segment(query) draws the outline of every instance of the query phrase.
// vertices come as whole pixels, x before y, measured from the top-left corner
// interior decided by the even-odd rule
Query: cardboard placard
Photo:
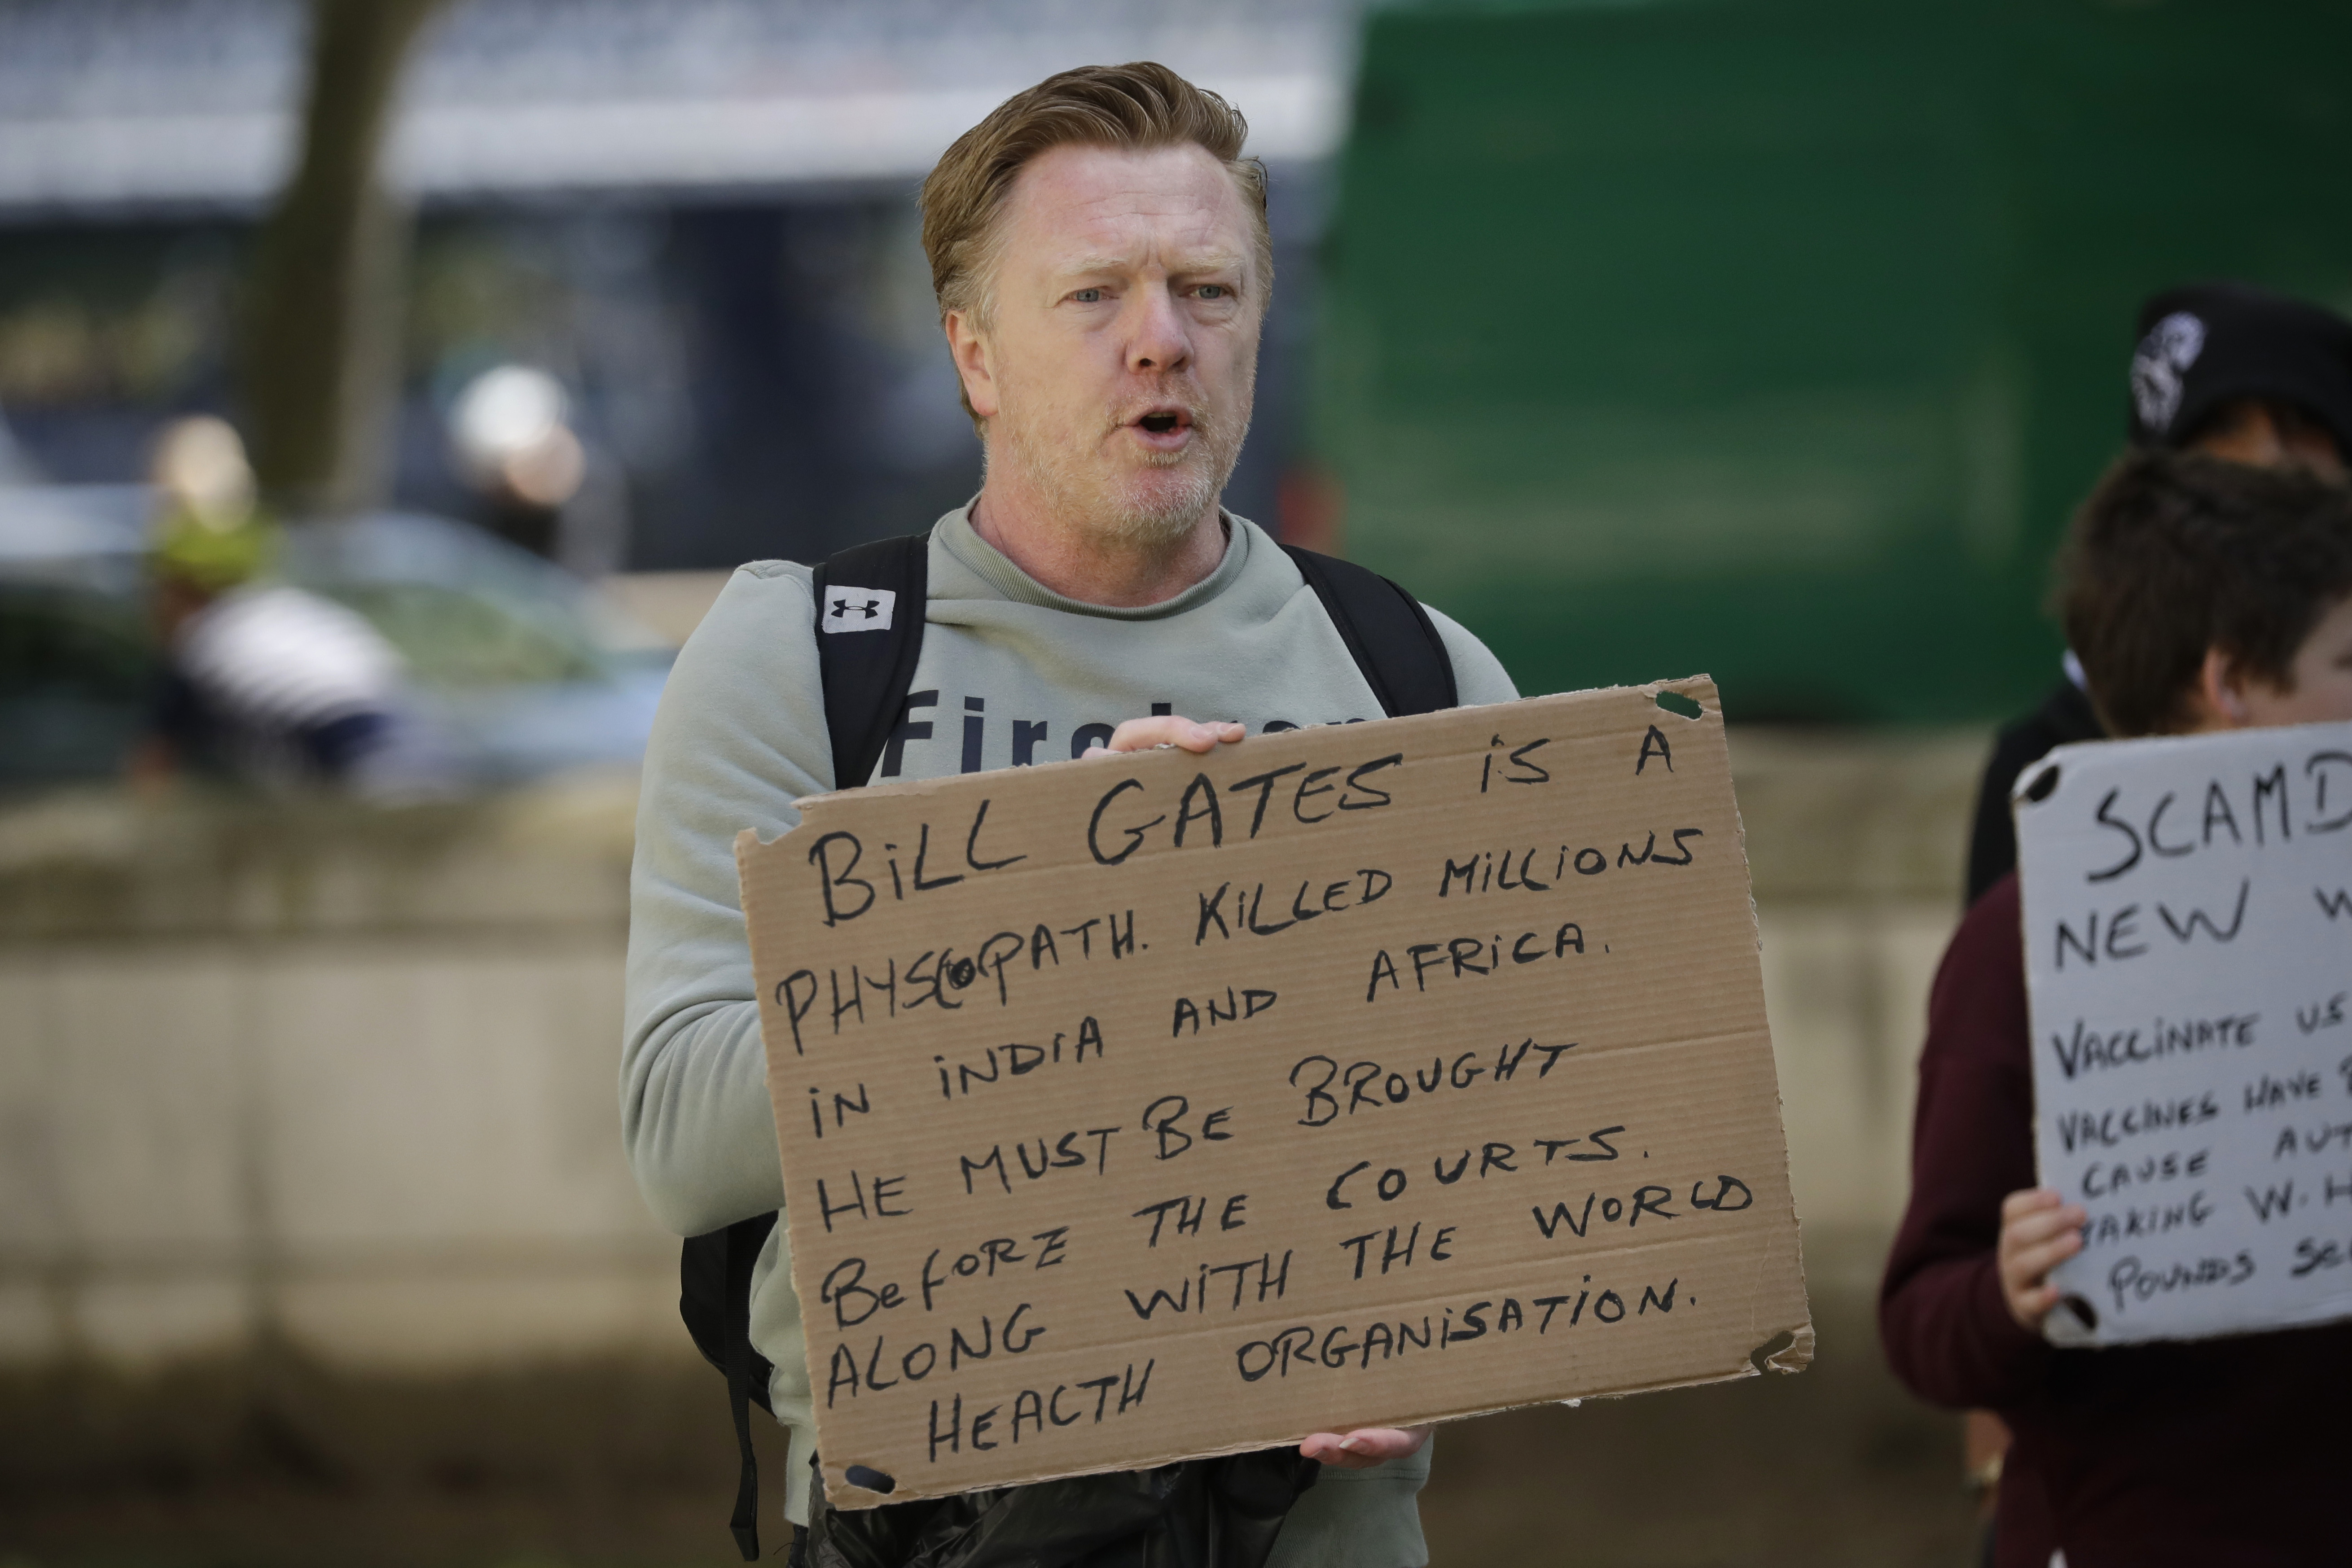
[[[2063,747],[2023,773],[2013,803],[2018,830],[2041,1181],[2088,1209],[2084,1250],[2053,1271],[2068,1298],[2047,1320],[2046,1335],[2063,1344],[2110,1344],[2221,1335],[2319,1322],[2352,1315],[2352,726],[2338,724]]]
[[[1175,749],[866,789],[804,800],[803,824],[773,842],[738,839],[826,1489],[838,1507],[890,1500],[1270,1446],[1328,1431],[1754,1375],[1758,1351],[1797,1371],[1811,1345],[1742,841],[1714,686],[1626,688],[1255,737],[1201,758]]]

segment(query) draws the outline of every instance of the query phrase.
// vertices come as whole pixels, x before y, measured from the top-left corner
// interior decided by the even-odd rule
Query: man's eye
[[[1224,286],[1211,284],[1200,286],[1199,294],[1202,298],[1214,299],[1224,298],[1228,292]]]
[[[1103,291],[1098,287],[1088,287],[1075,291],[1071,298],[1077,303],[1097,303],[1103,298]]]

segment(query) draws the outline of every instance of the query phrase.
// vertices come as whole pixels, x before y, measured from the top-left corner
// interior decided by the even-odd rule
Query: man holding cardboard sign
[[[1880,1322],[1894,1369],[1925,1398],[1996,1409],[2018,1434],[2000,1482],[1996,1546],[2003,1567],[2352,1561],[2352,1523],[2334,1490],[2352,1455],[2352,1435],[2309,1397],[2352,1377],[2352,1291],[2339,1281],[2352,1246],[2344,1144],[2351,1090],[2336,1067],[2351,936],[2352,750],[2339,721],[2352,721],[2352,502],[2313,476],[2145,453],[2119,462],[2077,518],[2067,558],[2066,626],[2106,726],[2118,737],[2200,737],[2205,740],[2063,748],[2028,774],[2021,804],[2028,889],[2007,876],[1969,911],[1937,977],[1921,1066],[1911,1202],[1885,1277]]]
[[[646,757],[635,873],[623,1101],[625,1136],[642,1189],[664,1223],[694,1237],[781,1208],[784,1196],[732,850],[739,830],[781,832],[799,821],[795,799],[880,779],[932,778],[1164,744],[1204,753],[1244,735],[1381,717],[1394,695],[1367,677],[1379,660],[1332,619],[1323,590],[1263,531],[1217,504],[1249,423],[1260,325],[1272,281],[1262,169],[1243,158],[1241,115],[1160,66],[1138,65],[1066,72],[1010,100],[951,148],[924,187],[925,237],[950,347],[989,455],[984,486],[974,503],[940,519],[896,589],[786,562],[758,562],[738,572],[677,660]],[[1398,1568],[1424,1561],[1414,1500],[1426,1468],[1419,1435],[1373,1428],[1322,1435],[1309,1455],[1364,1479],[1311,1491],[1282,1531],[1276,1562]],[[794,1437],[786,1511],[807,1518],[811,1419],[802,1319],[782,1227],[770,1235],[751,1274],[750,1341],[774,1368],[765,1393]],[[911,623],[921,638],[870,772],[845,766],[828,709],[832,668]],[[1391,609],[1427,637],[1442,684],[1464,705],[1507,701],[1517,695],[1498,662],[1460,627],[1399,597]]]

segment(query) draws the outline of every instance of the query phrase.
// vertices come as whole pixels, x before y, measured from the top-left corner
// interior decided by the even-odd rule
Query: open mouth
[[[1191,421],[1180,411],[1162,410],[1145,413],[1137,420],[1138,426],[1146,433],[1156,435],[1165,435],[1189,427]]]

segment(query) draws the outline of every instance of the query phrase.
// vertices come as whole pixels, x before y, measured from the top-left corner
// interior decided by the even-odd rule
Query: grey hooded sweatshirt
[[[797,824],[796,799],[853,782],[835,779],[819,673],[811,569],[793,562],[762,561],[739,568],[678,656],[660,706],[645,763],[633,873],[621,1105],[626,1147],[646,1200],[661,1222],[684,1236],[782,1208],[784,1199],[732,843],[745,826],[772,837]],[[1081,603],[1045,589],[976,534],[963,508],[943,517],[930,536],[927,624],[907,725],[878,764],[875,778],[922,779],[1077,757],[1123,720],[1159,712],[1243,723],[1251,733],[1382,716],[1379,703],[1297,567],[1260,528],[1229,516],[1225,555],[1210,577],[1163,603],[1131,610]],[[1363,1471],[1326,1468],[1283,1530],[1271,1568],[1410,1568],[1426,1562],[1415,1499],[1428,1470],[1428,1446],[1416,1457]],[[814,1433],[800,1307],[790,1282],[787,1228],[780,1223],[757,1264],[751,1291],[751,1342],[773,1364],[772,1406],[791,1433],[786,1514],[805,1521]],[[1514,700],[1517,694],[1500,663],[1461,626],[1432,610],[1465,706]]]

